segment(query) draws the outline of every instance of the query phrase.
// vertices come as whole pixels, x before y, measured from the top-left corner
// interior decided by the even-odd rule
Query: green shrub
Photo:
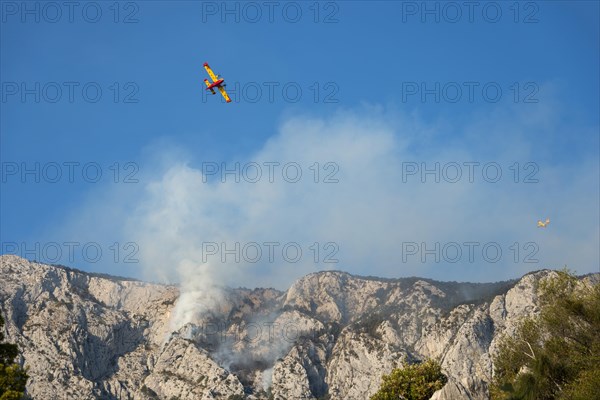
[[[441,367],[439,363],[433,360],[428,360],[421,363],[409,365],[403,368],[394,369],[389,375],[384,375],[382,379],[382,383],[378,392],[370,398],[373,400],[395,400],[399,399],[412,400],[425,400],[430,399],[434,392],[442,388],[447,383],[447,377],[441,371]]]

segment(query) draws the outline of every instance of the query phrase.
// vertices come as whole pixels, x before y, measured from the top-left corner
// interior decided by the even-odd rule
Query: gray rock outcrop
[[[537,313],[536,283],[552,272],[542,271],[528,274],[517,281],[483,284],[444,282],[416,278],[386,279],[353,276],[342,272],[321,272],[308,275],[298,280],[285,292],[269,289],[223,289],[223,303],[221,307],[171,332],[171,316],[180,294],[178,287],[87,273],[60,266],[45,265],[13,256],[0,256],[0,311],[5,318],[7,339],[18,345],[22,353],[21,362],[29,368],[28,395],[36,399],[287,399],[364,400],[377,391],[383,375],[405,363],[430,357],[439,359],[449,382],[433,396],[436,400],[488,398],[488,387],[493,371],[493,357],[500,334],[513,332],[520,318]]]

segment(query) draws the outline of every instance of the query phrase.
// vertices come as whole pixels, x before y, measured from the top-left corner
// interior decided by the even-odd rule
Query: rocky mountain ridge
[[[434,395],[434,399],[486,399],[493,369],[492,358],[499,336],[514,329],[519,318],[537,313],[536,283],[553,272],[543,271],[528,274],[516,281],[485,284],[442,282],[416,278],[386,279],[359,277],[336,271],[313,273],[298,280],[285,292],[272,289],[225,289],[217,307],[173,331],[172,317],[180,295],[178,286],[162,285],[81,272],[73,269],[36,263],[14,256],[0,256],[0,310],[6,321],[7,338],[22,350],[21,362],[29,367],[28,395],[35,399],[289,399],[367,399],[379,388],[381,376],[406,362],[431,357],[439,359],[449,380],[445,387]]]

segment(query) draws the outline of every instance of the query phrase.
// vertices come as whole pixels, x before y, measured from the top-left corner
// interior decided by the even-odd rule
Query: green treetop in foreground
[[[524,319],[518,326],[514,336],[505,336],[500,340],[498,353],[494,360],[495,374],[490,394],[493,400],[543,400],[547,399],[592,400],[600,400],[600,285],[585,284],[565,269],[554,276],[542,281],[539,286],[540,314],[536,317]]]
[[[18,346],[8,343],[2,343],[4,340],[4,320],[0,314],[0,400],[19,400],[24,396],[26,383],[28,376],[25,370],[19,365],[13,362],[18,355]]]
[[[434,392],[442,388],[447,381],[446,376],[442,374],[440,364],[432,360],[428,360],[422,363],[409,365],[404,368],[394,369],[391,374],[383,376],[381,386],[378,392],[370,398],[373,400],[395,400],[399,399],[414,400],[426,400],[430,398]]]

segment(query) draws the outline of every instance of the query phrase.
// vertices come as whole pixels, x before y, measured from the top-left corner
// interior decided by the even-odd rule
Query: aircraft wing
[[[204,79],[204,81],[207,87],[210,87],[210,84],[208,80],[206,79]],[[213,88],[208,89],[213,93],[211,94],[215,94],[215,92]]]
[[[209,75],[213,81],[214,82],[218,80],[218,79],[211,69],[207,63],[204,63],[204,67]]]
[[[223,96],[225,99],[227,103],[231,102],[231,99],[223,87],[219,86],[218,88],[220,92]]]

